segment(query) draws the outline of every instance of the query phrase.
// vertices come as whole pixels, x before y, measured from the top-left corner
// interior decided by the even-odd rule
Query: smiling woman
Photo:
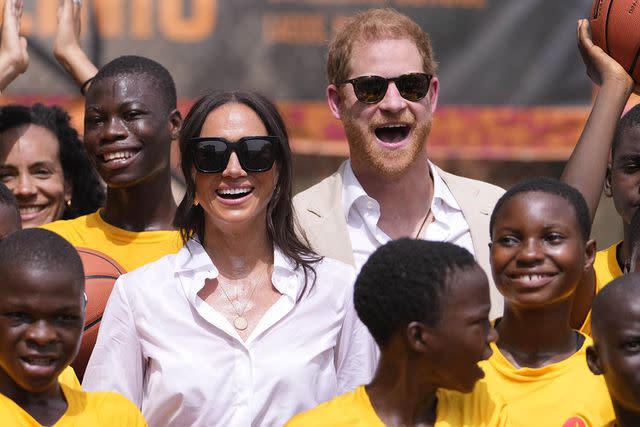
[[[85,389],[116,391],[132,399],[141,408],[150,426],[188,425],[283,425],[291,416],[367,381],[374,371],[375,345],[363,325],[358,321],[352,304],[354,268],[335,260],[319,257],[295,234],[292,204],[291,156],[285,124],[273,104],[258,94],[243,92],[216,92],[197,101],[186,117],[180,139],[183,172],[186,180],[186,193],[176,213],[175,222],[186,244],[176,255],[170,255],[119,278],[109,300],[96,346],[83,380]]]
[[[95,172],[79,139],[77,131],[71,127],[69,115],[57,106],[48,107],[41,104],[36,104],[31,107],[16,105],[0,106],[0,179],[13,193],[19,205],[23,228],[35,227],[60,219],[70,219],[93,212],[104,204],[105,192]]]

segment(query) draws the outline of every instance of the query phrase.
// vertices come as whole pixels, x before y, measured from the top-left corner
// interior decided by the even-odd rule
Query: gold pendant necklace
[[[248,326],[248,320],[244,316],[245,312],[258,284],[259,284],[260,280],[256,281],[246,302],[242,311],[238,311],[232,299],[228,295],[222,283],[218,277],[218,282],[225,296],[231,305],[237,316],[233,321],[233,325],[237,330],[242,331],[246,330]],[[236,286],[236,300],[239,300],[239,291]]]

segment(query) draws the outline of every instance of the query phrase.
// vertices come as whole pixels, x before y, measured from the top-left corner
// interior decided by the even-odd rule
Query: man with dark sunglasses
[[[504,190],[492,185],[446,173],[428,160],[427,145],[433,114],[437,104],[439,83],[429,36],[411,19],[391,9],[373,9],[354,16],[336,33],[329,45],[327,68],[329,84],[326,91],[329,106],[334,117],[342,121],[350,149],[350,158],[331,176],[294,198],[299,224],[314,249],[323,255],[345,261],[360,268],[375,249],[390,240],[405,237],[451,242],[463,247],[471,252],[490,277],[488,221],[493,207]],[[492,318],[502,315],[502,297],[491,284]]]

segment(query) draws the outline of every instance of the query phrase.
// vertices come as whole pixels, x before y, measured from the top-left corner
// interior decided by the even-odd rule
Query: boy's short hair
[[[369,42],[387,39],[408,39],[415,44],[421,56],[425,74],[436,74],[437,67],[430,38],[427,33],[422,30],[419,25],[407,16],[389,8],[384,9],[372,9],[359,13],[347,20],[345,24],[337,31],[330,41],[326,67],[328,82],[332,84],[337,84],[349,78],[350,71],[350,62],[354,44],[358,42]]]
[[[45,229],[33,228],[14,232],[0,242],[0,277],[6,276],[6,272],[19,268],[24,269],[34,269],[71,272],[80,285],[84,288],[84,270],[79,254],[71,244],[57,234]]]
[[[629,110],[622,117],[618,123],[614,136],[611,150],[613,156],[618,148],[619,148],[621,140],[625,132],[633,128],[640,127],[640,104],[637,104]]]
[[[631,273],[616,278],[604,287],[601,291],[597,293],[592,305],[591,318],[591,328],[594,341],[607,335],[606,314],[617,313],[616,309],[620,307],[620,301],[637,300],[640,298],[640,273]]]
[[[540,192],[555,195],[564,199],[573,206],[582,237],[585,242],[589,239],[591,231],[591,221],[589,211],[585,200],[581,193],[573,187],[563,182],[556,179],[545,177],[537,177],[522,181],[516,184],[503,194],[497,202],[491,215],[489,229],[490,235],[493,235],[496,218],[505,203],[517,195],[524,193]]]
[[[126,56],[121,56],[104,65],[93,78],[89,91],[95,83],[103,80],[109,78],[119,77],[125,75],[134,75],[143,76],[149,79],[164,99],[167,111],[174,110],[177,106],[177,97],[175,84],[171,75],[167,69],[156,61],[140,56],[128,55]]]
[[[357,314],[381,348],[387,344],[395,332],[412,321],[418,321],[434,327],[442,316],[441,298],[448,284],[455,271],[470,269],[478,265],[473,256],[465,249],[450,243],[403,238],[383,245],[372,254],[362,268],[355,282],[354,303]]]
[[[21,219],[18,205],[14,195],[8,188],[6,185],[0,182],[0,205],[6,206],[15,211],[18,223],[21,223]]]

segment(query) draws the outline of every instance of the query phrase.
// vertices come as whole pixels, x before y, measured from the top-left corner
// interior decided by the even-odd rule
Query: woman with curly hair
[[[36,104],[31,107],[19,105],[11,105],[0,107],[0,180],[12,191],[18,202],[23,227],[27,228],[39,226],[60,219],[70,219],[93,212],[104,204],[105,193],[99,179],[90,162],[76,130],[71,125],[69,116],[61,107]]]

